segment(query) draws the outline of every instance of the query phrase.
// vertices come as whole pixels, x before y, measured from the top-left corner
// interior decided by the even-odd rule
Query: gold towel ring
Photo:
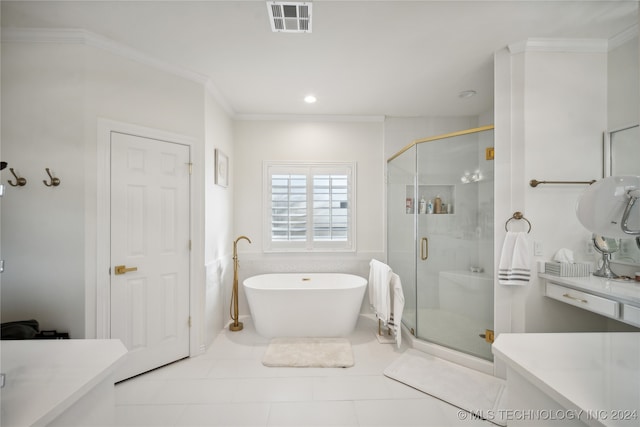
[[[508,227],[508,223],[513,220],[524,220],[528,224],[528,228],[527,233],[530,233],[532,226],[529,220],[525,218],[522,212],[516,211],[511,218],[508,219],[505,223],[505,231],[509,232]]]

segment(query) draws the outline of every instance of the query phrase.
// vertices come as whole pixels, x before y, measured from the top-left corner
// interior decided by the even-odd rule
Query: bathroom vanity
[[[127,351],[123,344],[118,340],[17,340],[1,342],[1,370],[6,375],[4,387],[0,390],[1,416],[0,424],[4,427],[17,426],[77,426],[114,425],[115,407],[114,372]]]
[[[544,291],[546,296],[580,308],[600,314],[640,328],[640,282],[629,280],[608,279],[594,276],[582,277],[562,277],[542,273],[538,275],[545,281]]]
[[[493,355],[507,365],[507,407],[499,410],[498,415],[510,426],[636,426],[640,424],[640,387],[638,383],[640,376],[640,333],[525,333],[519,334],[500,334],[493,345]]]

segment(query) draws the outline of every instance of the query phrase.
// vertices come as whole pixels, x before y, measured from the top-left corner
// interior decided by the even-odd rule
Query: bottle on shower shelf
[[[426,202],[423,195],[421,198],[419,202],[419,214],[425,214],[426,212]]]
[[[438,194],[434,200],[434,213],[439,214],[442,212],[442,201],[439,194]]]

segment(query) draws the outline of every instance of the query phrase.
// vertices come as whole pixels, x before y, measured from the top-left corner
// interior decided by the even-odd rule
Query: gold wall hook
[[[49,177],[49,182],[48,182],[45,180],[43,180],[43,183],[47,186],[49,187],[54,186],[54,187],[60,185],[60,179],[56,177],[53,176],[49,168],[46,168],[46,171]]]
[[[23,177],[18,177],[13,168],[10,168],[10,171],[16,179],[16,183],[14,183],[10,180],[8,180],[8,183],[12,186],[25,186],[27,182],[27,180]]]

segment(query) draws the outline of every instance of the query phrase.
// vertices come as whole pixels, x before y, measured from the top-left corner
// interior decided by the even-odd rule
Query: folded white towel
[[[395,337],[398,349],[401,345],[401,333],[402,317],[405,301],[400,277],[396,274],[392,272],[390,284],[392,291],[393,312],[389,321],[389,325]]]
[[[369,286],[369,298],[370,304],[376,316],[386,325],[388,324],[391,312],[390,301],[390,290],[391,268],[386,264],[374,259],[370,261]]]
[[[498,272],[498,279],[500,284],[505,285],[525,285],[529,282],[531,273],[530,265],[529,246],[526,232],[507,232],[503,245]]]

